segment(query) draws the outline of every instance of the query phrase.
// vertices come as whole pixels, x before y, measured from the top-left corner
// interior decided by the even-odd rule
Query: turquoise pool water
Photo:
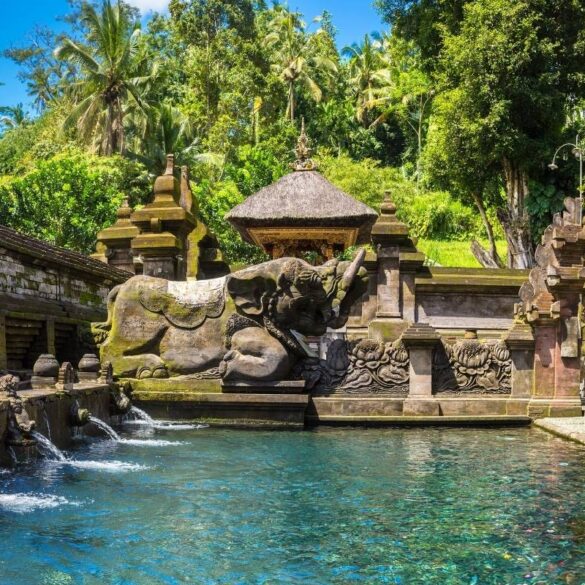
[[[498,584],[585,584],[585,449],[532,429],[392,429],[386,430],[326,429],[304,432],[264,432],[205,429],[193,431],[160,431],[155,434],[167,444],[100,441],[78,447],[73,454],[76,460],[112,462],[109,469],[46,463],[21,468],[0,478],[0,581],[2,585],[127,584],[267,585],[272,584]],[[122,436],[137,435],[128,426]]]

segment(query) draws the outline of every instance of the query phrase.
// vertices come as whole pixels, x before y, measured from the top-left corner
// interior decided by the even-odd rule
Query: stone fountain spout
[[[77,427],[82,427],[86,425],[90,422],[91,414],[89,410],[84,408],[80,408],[79,404],[76,401],[72,406],[70,411],[69,422],[70,426]]]
[[[22,399],[17,395],[17,390],[20,379],[16,376],[9,374],[0,377],[0,392],[4,392],[9,401],[9,419],[7,443],[12,446],[21,446],[35,444],[32,434],[36,426],[36,422],[30,418],[25,408]]]
[[[121,386],[118,384],[111,384],[110,403],[110,414],[113,416],[126,414],[130,411],[132,404],[128,395],[130,388],[130,383],[126,383]]]

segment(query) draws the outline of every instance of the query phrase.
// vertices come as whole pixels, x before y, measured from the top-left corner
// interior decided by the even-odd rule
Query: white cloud
[[[140,9],[143,14],[153,11],[163,12],[168,9],[169,0],[127,0],[128,3]]]

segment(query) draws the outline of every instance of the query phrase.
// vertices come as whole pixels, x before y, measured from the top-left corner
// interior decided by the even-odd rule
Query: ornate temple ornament
[[[302,117],[301,131],[295,151],[296,155],[296,159],[292,166],[295,171],[312,171],[317,169],[317,164],[311,159],[312,151],[310,145],[310,141],[305,128],[305,121]]]
[[[314,395],[325,395],[337,393],[354,394],[379,394],[404,395],[408,392],[409,376],[409,365],[408,352],[400,340],[393,342],[383,343],[367,339],[350,342],[338,339],[329,346],[326,360],[305,360],[296,373],[304,379]]]
[[[511,393],[511,373],[512,365],[510,351],[505,342],[497,340],[482,342],[478,340],[476,332],[468,331],[465,338],[452,344],[442,341],[435,351],[433,358],[433,393],[445,392],[454,393],[484,393],[507,394]]]

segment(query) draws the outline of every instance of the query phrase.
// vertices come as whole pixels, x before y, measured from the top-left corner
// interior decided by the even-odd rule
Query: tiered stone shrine
[[[198,218],[198,208],[190,187],[188,170],[185,166],[181,170],[181,180],[177,178],[173,155],[168,155],[166,172],[155,180],[153,192],[154,196],[152,202],[143,207],[132,211],[126,199],[118,211],[116,223],[100,232],[94,258],[136,274],[141,274],[179,281],[189,278],[211,278],[225,274],[229,269],[222,256],[215,238]]]

